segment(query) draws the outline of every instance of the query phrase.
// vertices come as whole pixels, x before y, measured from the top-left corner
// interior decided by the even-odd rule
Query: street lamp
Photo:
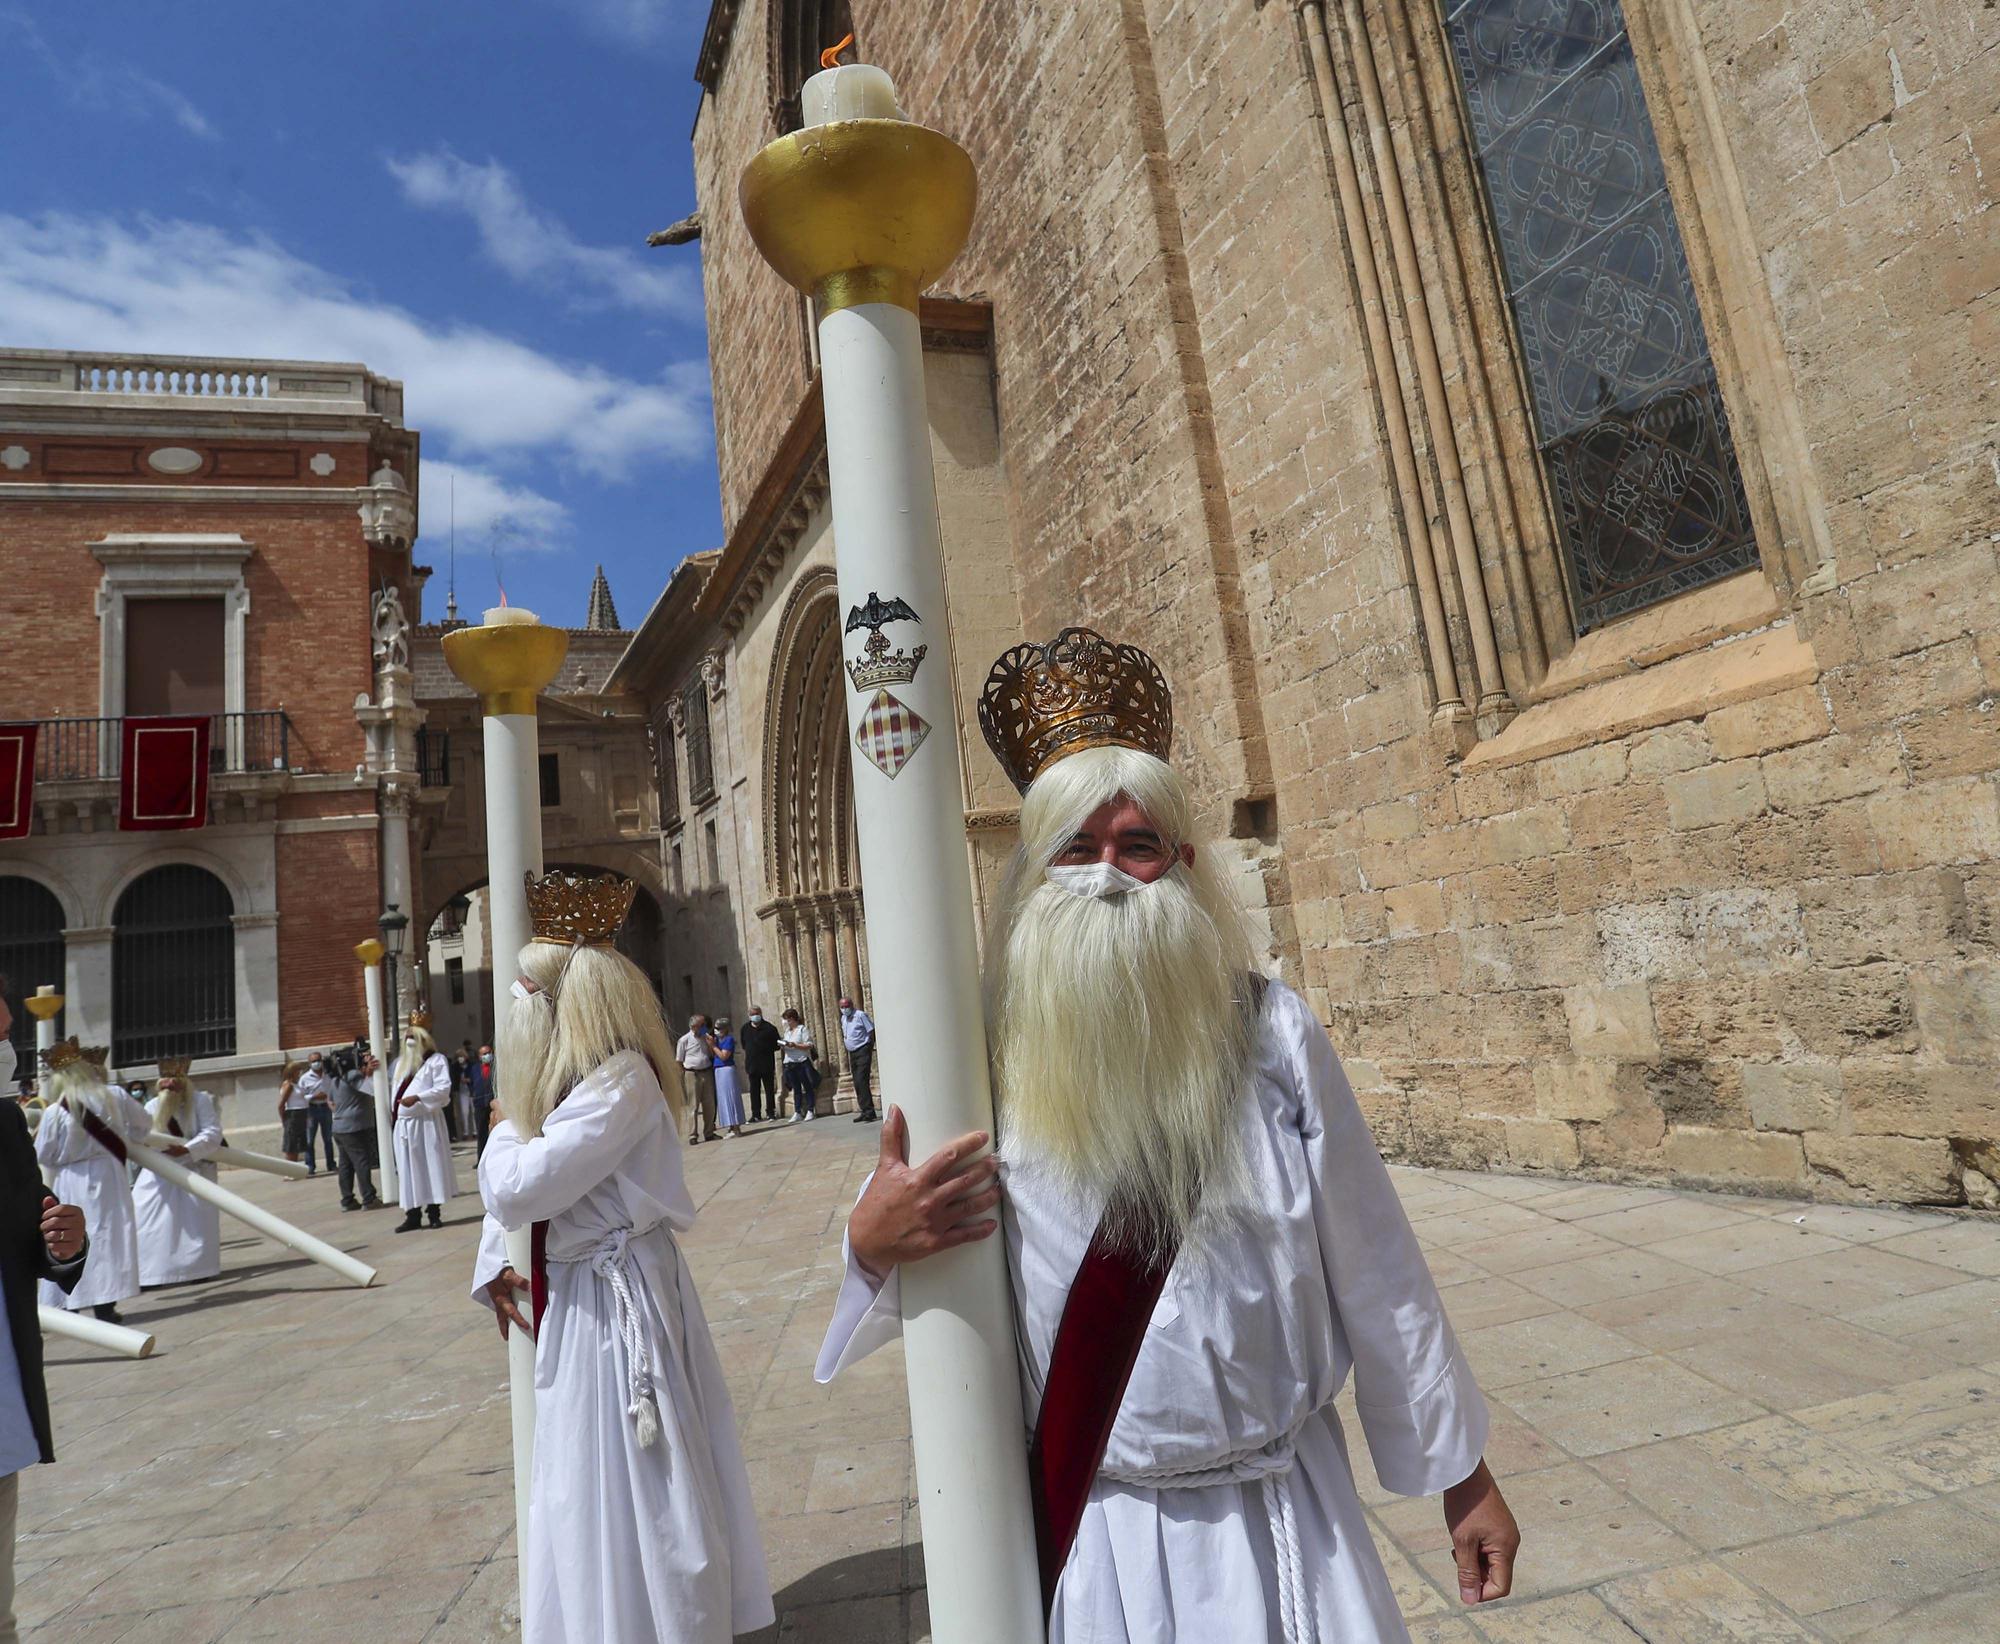
[[[388,1040],[392,1046],[400,1042],[400,994],[398,980],[398,970],[410,921],[399,909],[398,904],[390,903],[378,921],[387,969]]]

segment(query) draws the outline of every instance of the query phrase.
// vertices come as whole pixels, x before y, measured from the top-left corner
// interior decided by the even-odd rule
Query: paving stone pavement
[[[2000,1227],[1990,1221],[1528,1178],[1397,1169],[1395,1177],[1494,1411],[1490,1457],[1525,1531],[1516,1598],[1472,1615],[1459,1608],[1438,1504],[1389,1497],[1355,1451],[1379,1544],[1418,1644],[1780,1644],[1813,1639],[1940,1644],[2000,1637]],[[505,1365],[491,1322],[464,1295],[478,1223],[474,1197],[455,1199],[446,1230],[392,1237],[393,1212],[339,1214],[332,1187],[229,1171],[228,1184],[380,1266],[381,1282],[365,1293],[226,1224],[225,1275],[215,1284],[147,1295],[129,1313],[160,1340],[150,1361],[107,1360],[62,1344],[51,1352],[60,1463],[24,1475],[19,1597],[28,1637],[71,1644],[354,1639],[461,1644],[516,1637]],[[761,1639],[879,1643],[928,1637],[900,1352],[887,1350],[823,1390],[809,1372],[838,1281],[839,1228],[874,1154],[876,1131],[841,1117],[694,1149],[688,1175],[703,1212],[688,1253],[737,1401],[782,1620]]]

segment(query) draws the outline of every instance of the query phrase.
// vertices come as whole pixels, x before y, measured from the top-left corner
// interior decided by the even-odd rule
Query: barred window
[[[38,1078],[35,1019],[25,1009],[25,1000],[44,984],[52,985],[58,994],[65,993],[65,918],[58,898],[38,882],[20,875],[0,876],[0,975],[7,979],[6,1003],[14,1018],[8,1034],[17,1055],[17,1077],[25,1081]],[[64,1013],[57,1013],[57,1036],[65,1034]],[[0,1089],[0,1099],[12,1092]]]
[[[1556,500],[1579,632],[1756,564],[1758,556],[1731,433],[1619,0],[1448,0],[1448,24],[1532,393],[1538,447]]]
[[[652,725],[652,742],[660,823],[664,830],[673,831],[681,825],[678,783],[676,735],[670,718],[663,709],[657,712]]]
[[[172,863],[138,877],[119,897],[113,913],[112,976],[113,1012],[112,1063],[120,1068],[157,1061],[162,1055],[215,1056],[235,1053],[235,940],[231,894],[218,878],[199,867]]]
[[[686,688],[683,699],[691,802],[698,805],[714,797],[714,786],[710,739],[710,726],[706,688],[698,677]]]

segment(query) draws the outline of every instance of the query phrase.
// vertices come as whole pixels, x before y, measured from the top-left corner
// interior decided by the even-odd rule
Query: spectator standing
[[[493,1051],[491,1046],[482,1046],[477,1060],[469,1065],[467,1074],[476,1134],[476,1158],[483,1155],[490,1131],[493,1096]]]
[[[741,1137],[744,1118],[740,1074],[736,1063],[738,1044],[728,1017],[719,1017],[710,1036],[718,1120],[724,1137]]]
[[[715,1088],[713,1074],[713,1055],[710,1047],[708,1018],[698,1014],[690,1018],[688,1030],[676,1044],[676,1057],[680,1066],[689,1134],[688,1145],[698,1145],[701,1141],[718,1139],[715,1123]]]
[[[310,1172],[314,1169],[316,1136],[323,1139],[327,1172],[334,1173],[337,1163],[333,1138],[332,1081],[322,1052],[316,1050],[310,1053],[308,1065],[299,1080],[299,1088],[306,1096],[306,1130],[305,1153]]]
[[[85,1218],[79,1206],[60,1204],[45,1190],[25,1117],[16,1103],[0,1099],[0,1303],[6,1318],[0,1333],[0,1641],[16,1639],[13,1597],[19,1474],[29,1466],[54,1460],[47,1393],[43,1370],[43,1337],[37,1310],[37,1280],[49,1281],[66,1293],[74,1288],[83,1274],[86,1254]]]
[[[371,1174],[379,1164],[375,1106],[375,1079],[380,1075],[374,1056],[363,1052],[356,1064],[338,1071],[332,1085],[333,1120],[332,1133],[339,1152],[339,1178],[342,1210],[375,1209],[382,1205]]]
[[[755,1123],[780,1118],[780,1100],[775,1084],[777,1060],[781,1037],[777,1026],[765,1018],[760,1006],[752,1004],[745,1026],[738,1035],[738,1069],[748,1084],[750,1117]]]
[[[811,1121],[816,1115],[816,1083],[812,1063],[817,1049],[798,1010],[788,1008],[782,1014],[783,1089],[792,1097],[794,1111],[789,1122]]]
[[[854,1122],[874,1122],[877,1118],[872,1087],[872,1067],[875,1043],[873,1019],[850,998],[844,997],[839,1000],[842,1035],[857,1096],[858,1108]]]
[[[305,1154],[310,1176],[315,1173],[307,1127],[308,1096],[300,1087],[300,1081],[306,1070],[306,1063],[294,1060],[284,1066],[279,1095],[278,1113],[283,1135],[283,1150],[287,1161],[296,1162]]]

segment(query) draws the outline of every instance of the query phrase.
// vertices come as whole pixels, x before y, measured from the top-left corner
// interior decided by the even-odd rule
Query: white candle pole
[[[272,1157],[222,1144],[209,1155],[210,1162],[223,1166],[247,1169],[290,1179],[306,1179],[312,1174],[303,1163]],[[146,1145],[158,1149],[181,1144],[183,1139],[155,1130],[146,1139]]]
[[[533,613],[505,606],[487,610],[484,624],[451,630],[443,637],[444,658],[457,676],[479,693],[482,701],[488,858],[488,916],[492,955],[493,1017],[497,1030],[512,1002],[511,991],[518,955],[532,937],[525,891],[525,876],[543,871],[536,698],[553,680],[567,651],[567,634],[538,623]],[[507,1335],[515,1478],[517,1576],[526,1594],[529,1497],[535,1434],[534,1384],[535,1344],[527,1332],[515,1329]],[[506,1234],[507,1261],[524,1277],[532,1272],[531,1232],[525,1228]],[[496,1089],[505,1082],[507,1068],[495,1058]]]
[[[383,1200],[393,1203],[400,1197],[394,1154],[390,1082],[391,1072],[385,1029],[383,984],[381,965],[385,950],[380,941],[371,937],[356,945],[354,952],[363,965],[370,1054],[377,1066],[371,1080],[374,1094],[378,1162]]]
[[[99,1320],[93,1316],[40,1304],[38,1311],[44,1333],[134,1358],[146,1358],[154,1351],[155,1341],[153,1334]]]
[[[260,1233],[326,1267],[360,1287],[373,1285],[377,1270],[190,1169],[145,1144],[127,1142],[129,1159],[169,1182],[242,1221]]]
[[[42,1089],[45,1076],[43,1054],[53,1048],[56,1041],[56,1018],[65,1003],[64,998],[53,985],[43,984],[23,1002],[36,1022],[36,1063],[34,1074],[38,1092],[46,1094]]]
[[[848,627],[871,630],[847,656],[857,831],[868,905],[876,1016],[884,1042],[894,1045],[914,1161],[955,1135],[992,1126],[953,675],[924,384],[918,294],[952,262],[968,235],[977,184],[969,157],[946,137],[901,120],[889,78],[875,68],[837,67],[807,81],[802,104],[823,120],[766,147],[744,171],[738,194],[751,234],[768,262],[816,301],[839,592]],[[1044,1637],[1013,1316],[1002,1243],[996,1237],[909,1265],[900,1275],[908,1387],[933,1629],[940,1644],[1041,1644]]]

